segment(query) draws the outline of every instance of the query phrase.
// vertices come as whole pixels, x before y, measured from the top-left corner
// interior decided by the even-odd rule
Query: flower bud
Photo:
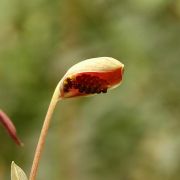
[[[117,87],[121,83],[124,70],[124,66],[122,63],[115,59],[110,57],[100,57],[98,58],[94,58],[85,60],[76,64],[69,69],[66,73],[62,79],[59,84],[60,92],[60,98],[67,98],[81,96],[85,96],[89,95],[102,93],[106,93],[108,89],[111,89]]]
[[[16,129],[13,123],[9,117],[0,109],[0,122],[7,131],[8,133],[15,142],[17,144],[21,146],[23,146],[23,144],[20,140],[17,135]]]

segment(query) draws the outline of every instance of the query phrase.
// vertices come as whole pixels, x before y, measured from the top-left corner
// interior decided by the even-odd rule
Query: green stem
[[[57,86],[52,97],[47,113],[45,118],[44,121],[40,135],[38,143],[36,148],[33,162],[29,178],[29,180],[35,180],[36,178],[38,168],[40,159],[41,157],[45,142],[49,127],[52,117],[54,110],[58,101],[60,97],[60,93],[59,86]]]

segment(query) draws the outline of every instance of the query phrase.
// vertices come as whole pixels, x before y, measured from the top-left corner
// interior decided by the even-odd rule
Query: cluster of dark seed
[[[64,92],[69,92],[70,89],[75,88],[73,89],[78,89],[80,93],[92,94],[97,93],[106,93],[107,91],[107,81],[99,78],[100,77],[90,75],[88,74],[83,74],[78,76],[74,79],[68,78],[65,80],[64,87]]]

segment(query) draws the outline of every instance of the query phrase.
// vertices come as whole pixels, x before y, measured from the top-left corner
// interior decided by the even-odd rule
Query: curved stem
[[[60,92],[59,90],[59,86],[57,86],[52,97],[47,113],[45,118],[44,121],[40,135],[38,143],[36,148],[33,162],[29,178],[29,180],[35,180],[36,178],[37,171],[39,164],[39,163],[42,153],[46,138],[49,127],[52,117],[54,110],[59,99]]]

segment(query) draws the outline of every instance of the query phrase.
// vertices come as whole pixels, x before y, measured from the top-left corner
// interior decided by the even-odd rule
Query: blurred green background
[[[38,180],[163,180],[180,180],[180,174],[180,37],[180,0],[96,0],[92,1],[84,0],[33,0],[29,1],[17,0],[0,0],[0,106],[14,121],[19,135],[25,144],[24,148],[17,147],[12,141],[0,125],[0,180],[10,179],[10,166],[12,159],[29,174],[35,148],[46,111],[53,92],[56,85],[69,67],[82,60],[89,58],[103,56],[110,56],[120,60],[125,64],[125,71],[123,83],[120,87],[104,95],[100,95],[89,98],[70,99],[59,103],[55,112],[47,140],[38,175]]]

